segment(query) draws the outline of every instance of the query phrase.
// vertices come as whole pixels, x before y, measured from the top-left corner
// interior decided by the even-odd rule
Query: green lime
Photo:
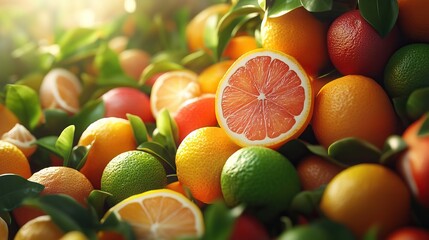
[[[267,210],[273,213],[288,209],[293,198],[300,190],[300,181],[296,170],[290,161],[281,154],[274,150],[265,147],[255,146],[249,146],[238,150],[229,157],[222,170],[221,177],[221,187],[224,198],[227,205],[232,206],[240,204],[250,207],[255,207],[263,211]]]
[[[152,155],[142,151],[132,150],[120,154],[115,157],[108,163],[103,172],[101,180],[101,190],[111,193],[113,196],[110,197],[108,203],[113,205],[130,196],[154,189],[164,188],[167,183],[167,179],[165,170],[161,163]]]
[[[429,44],[416,43],[414,44],[410,44],[403,47],[396,51],[389,60],[385,68],[384,77],[384,82],[385,88],[390,96],[392,98],[408,96],[412,92],[417,89],[425,87],[429,87]]]

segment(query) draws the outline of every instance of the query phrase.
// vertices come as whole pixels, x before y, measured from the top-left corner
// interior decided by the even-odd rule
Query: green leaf
[[[146,127],[144,123],[141,118],[135,115],[131,114],[126,114],[127,117],[132,127],[134,138],[136,139],[137,145],[139,145],[143,143],[148,141],[147,135],[148,135]]]
[[[394,166],[398,157],[402,154],[405,149],[407,149],[407,145],[405,142],[401,137],[396,135],[392,135],[386,140],[385,145],[383,148],[382,154],[380,158],[380,163],[384,165],[393,166]]]
[[[386,37],[394,27],[398,16],[399,10],[397,0],[359,0],[358,3],[360,12],[362,16],[378,33],[382,37]]]
[[[292,201],[290,207],[290,211],[308,216],[310,216],[316,212],[317,212],[318,207],[322,196],[325,189],[325,186],[323,186],[319,188],[318,189],[306,191],[302,191],[296,195],[295,196]]]
[[[204,213],[205,232],[203,237],[200,239],[205,240],[217,240],[228,239],[231,234],[235,222],[237,218],[241,215],[244,210],[244,207],[240,205],[232,209],[230,209],[226,206],[224,202],[218,201],[208,206]]]
[[[248,22],[253,19],[259,18],[260,14],[261,13],[256,11],[261,9],[248,8],[240,9],[233,11],[228,12],[221,20],[219,23],[217,31],[217,37],[219,40],[216,51],[215,50],[217,59],[220,59],[225,49],[231,38],[235,36],[238,31]]]
[[[402,97],[397,97],[392,99],[393,104],[395,111],[402,123],[402,124],[406,126],[410,124],[411,122],[407,114],[407,103],[408,97],[406,96]]]
[[[97,29],[83,28],[72,28],[72,29],[64,33],[60,39],[59,38],[58,44],[60,48],[60,54],[59,59],[64,59],[73,55],[77,53],[83,52],[87,52],[89,46],[93,45],[95,49],[94,45],[100,38],[100,33]]]
[[[44,186],[38,183],[32,182],[18,175],[14,174],[1,174],[0,177],[0,211],[11,211],[15,208],[19,206],[27,198],[31,198],[39,195],[44,188]]]
[[[333,0],[301,0],[301,2],[304,8],[309,11],[312,12],[319,12],[328,11],[332,9],[333,5]]]
[[[35,129],[35,135],[40,136],[44,136],[53,135],[58,136],[63,130],[65,128],[70,125],[70,117],[65,111],[58,109],[44,109],[43,112],[45,121]]]
[[[272,5],[268,6],[268,8],[266,12],[266,16],[264,17],[278,17],[287,13],[297,8],[302,6],[301,0],[288,0],[280,1],[276,0],[278,1],[271,1],[273,2]]]
[[[427,112],[429,112],[429,101],[426,100],[429,99],[429,87],[425,87],[427,88],[420,88],[412,92],[409,96],[407,100],[406,107],[407,114],[409,118],[413,121],[417,120]]]
[[[101,219],[103,216],[105,212],[104,205],[105,207],[106,199],[111,196],[113,195],[109,193],[104,191],[98,190],[92,190],[88,198],[88,202],[89,204],[94,210],[98,216],[98,219]]]
[[[143,71],[143,72],[139,81],[139,84],[142,85],[151,77],[158,73],[166,72],[169,71],[180,70],[184,69],[183,66],[177,63],[168,60],[164,60],[158,62],[152,63],[146,67]]]
[[[49,152],[61,157],[61,155],[56,147],[56,143],[58,138],[57,136],[49,136],[45,137],[37,139],[36,143],[38,146],[39,147],[48,151]]]
[[[22,85],[11,84],[6,86],[6,96],[5,103],[6,107],[10,110],[16,115],[19,120],[21,124],[31,131],[35,129],[35,128],[39,123],[42,112],[40,104],[38,95],[32,88]]]
[[[376,147],[368,142],[357,138],[349,137],[351,138],[345,138],[337,141],[331,144],[328,149],[328,154],[333,158],[339,161],[342,165],[346,166],[350,166],[361,163],[378,163],[381,155],[381,151]]]
[[[220,19],[220,16],[216,15],[211,15],[206,21],[203,34],[204,45],[206,48],[211,50],[212,52],[216,50],[218,43],[217,31],[216,31],[218,23]]]
[[[417,135],[420,137],[424,137],[429,135],[429,113],[427,114],[426,114],[425,118],[419,130]]]
[[[103,102],[102,99],[96,99],[85,104],[81,110],[75,115],[72,117],[71,122],[76,127],[75,134],[75,138],[80,137],[83,132],[90,124],[103,117],[104,117],[105,111],[105,107]]]
[[[70,125],[64,129],[58,138],[55,144],[55,147],[62,158],[63,158],[65,167],[66,166],[68,166],[68,162],[71,156],[71,151],[72,153],[74,135],[75,131],[75,127],[74,125]]]
[[[91,144],[87,146],[75,146],[72,151],[71,157],[66,165],[65,163],[64,166],[66,166],[79,170],[82,168],[85,163],[88,156],[90,150],[92,146],[92,144]]]
[[[103,44],[98,50],[96,55],[95,58],[95,65],[98,70],[99,70],[99,74],[103,77],[105,77],[124,74],[124,72],[120,64],[118,54],[110,48],[109,48],[107,44]]]
[[[177,126],[175,122],[172,118],[168,110],[164,108],[162,109],[161,109],[156,120],[156,124],[160,134],[161,134],[166,137],[166,146],[165,146],[168,152],[173,156],[175,155],[177,147],[176,146],[176,140],[178,139],[178,135]]]
[[[138,146],[137,149],[151,154],[155,156],[162,164],[166,170],[167,173],[174,173],[176,172],[175,159],[174,157],[170,155],[168,151],[164,146],[157,142],[144,142]]]
[[[189,69],[193,71],[198,72],[202,71],[202,70],[215,62],[213,57],[203,50],[199,50],[189,54],[182,58],[181,63],[184,67],[184,68]]]
[[[28,199],[24,203],[24,205],[35,207],[41,210],[50,215],[52,220],[65,232],[74,231],[78,231],[83,232],[98,224],[98,219],[93,216],[89,210],[84,208],[83,206],[70,196],[63,194],[47,194],[49,195],[44,195],[37,198]]]
[[[109,214],[106,219],[102,222],[100,229],[101,230],[106,230],[113,231],[118,233],[126,239],[129,240],[135,240],[136,238],[131,225],[124,221],[119,220],[117,216],[114,214]]]
[[[124,86],[128,86],[137,87],[138,83],[133,79],[125,74],[121,66],[119,61],[118,54],[109,48],[107,44],[103,44],[98,50],[95,58],[95,62],[96,66],[99,71],[99,78],[97,79],[97,83],[102,86],[107,87]]]

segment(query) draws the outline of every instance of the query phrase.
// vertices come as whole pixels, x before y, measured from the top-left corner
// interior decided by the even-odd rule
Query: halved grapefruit
[[[245,54],[236,60],[226,73],[220,82],[217,90],[215,103],[216,115],[219,124],[236,143],[241,146],[257,145],[276,148],[288,141],[299,136],[303,132],[310,121],[313,107],[313,94],[310,79],[299,63],[292,57],[281,52],[265,49],[256,49]]]

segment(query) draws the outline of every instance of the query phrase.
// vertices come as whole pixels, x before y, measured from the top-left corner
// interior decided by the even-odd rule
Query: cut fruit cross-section
[[[201,96],[201,91],[200,86],[197,80],[197,76],[194,72],[183,70],[179,71],[173,71],[162,74],[157,80],[152,87],[150,99],[151,109],[153,114],[156,118],[161,109],[166,108],[173,117],[183,102],[196,97]]]
[[[58,68],[56,69],[52,69],[44,78],[40,87],[39,93],[42,106],[44,109],[51,108],[60,109],[65,111],[70,114],[76,114],[79,110],[79,96],[82,90],[82,86],[78,78],[74,74],[69,71],[65,69]]]
[[[226,73],[220,82],[216,94],[216,116],[219,124],[236,143],[242,146],[256,145],[276,148],[288,141],[299,136],[303,132],[310,121],[313,107],[313,96],[310,79],[297,61],[291,56],[275,51],[264,49],[256,49],[245,54],[235,61]]]
[[[129,223],[132,227],[137,239],[176,239],[184,237],[193,238],[202,237],[204,229],[203,217],[200,208],[183,195],[172,190],[166,189],[159,189],[157,190],[152,190],[132,196],[124,200],[113,207],[107,212],[105,218],[112,213],[116,214],[118,218]]]
[[[31,156],[36,150],[37,147],[36,142],[37,139],[31,134],[31,132],[22,125],[18,123],[14,125],[14,127],[7,132],[5,133],[1,136],[1,140],[6,141],[13,144],[19,148],[24,154],[27,158]]]

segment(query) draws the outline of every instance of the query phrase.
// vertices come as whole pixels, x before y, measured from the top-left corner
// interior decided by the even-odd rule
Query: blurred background
[[[128,48],[141,48],[152,54],[159,51],[183,45],[181,26],[199,11],[211,4],[226,1],[213,0],[102,0],[0,0],[0,88],[9,83],[14,83],[28,74],[44,70],[56,66],[61,66],[77,60],[75,55],[78,54],[79,60],[92,54],[91,50],[96,48],[90,44],[101,45],[100,40],[109,40],[118,36],[126,36]],[[64,51],[70,46],[61,46],[61,42],[72,46],[74,42],[82,49],[68,49],[73,56],[58,56],[59,47]],[[98,36],[90,41],[89,30],[94,30]],[[81,39],[87,39],[86,44],[77,44]],[[80,28],[79,32],[70,35],[70,31],[75,31]],[[71,39],[63,39],[68,35]]]

